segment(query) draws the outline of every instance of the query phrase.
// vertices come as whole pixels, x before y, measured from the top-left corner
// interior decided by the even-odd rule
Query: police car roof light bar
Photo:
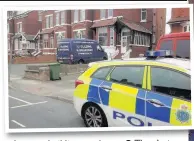
[[[146,56],[147,58],[151,58],[164,57],[172,57],[174,55],[172,51],[170,50],[159,50],[157,51],[148,51],[146,52]]]

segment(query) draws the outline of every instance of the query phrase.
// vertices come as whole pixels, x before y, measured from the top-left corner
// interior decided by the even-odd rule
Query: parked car
[[[79,115],[83,118],[86,127],[128,126],[140,127],[143,126],[191,126],[192,119],[191,104],[191,86],[190,61],[189,59],[175,58],[169,58],[169,51],[164,52],[162,51],[149,51],[146,58],[135,58],[126,60],[104,61],[90,64],[87,70],[82,74],[78,78],[75,82],[75,88],[73,102],[74,100],[74,106]]]
[[[86,63],[97,61],[106,60],[108,59],[108,55],[107,54],[98,43],[98,42],[94,40],[84,39],[63,39],[58,42],[57,55],[57,61],[61,63],[71,63],[75,64],[77,63],[81,64]]]
[[[180,33],[175,33],[167,34],[163,36],[160,38],[156,47],[156,50],[173,50],[177,58],[178,57],[186,58],[190,59],[190,32],[182,32]]]

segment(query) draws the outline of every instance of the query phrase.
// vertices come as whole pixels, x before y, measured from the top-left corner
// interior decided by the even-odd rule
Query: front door
[[[101,95],[106,91],[108,92],[108,102],[106,107],[107,117],[107,118],[111,120],[112,124],[112,126],[146,126],[145,119],[145,98],[146,90],[144,89],[146,86],[146,73],[147,67],[141,66],[116,66],[108,76],[107,81],[103,81],[99,87],[99,91]]]
[[[191,96],[191,81],[190,76],[187,75],[177,71],[165,68],[159,67],[148,67],[148,86],[147,84],[148,91],[146,95],[146,117],[147,115],[146,122],[150,122],[150,126],[162,126],[177,125],[175,126],[191,125],[191,102],[190,104]]]

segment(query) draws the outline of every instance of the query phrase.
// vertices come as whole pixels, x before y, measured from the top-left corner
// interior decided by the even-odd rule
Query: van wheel
[[[83,60],[79,60],[78,63],[79,64],[84,64],[84,61]]]
[[[100,107],[95,104],[91,103],[89,103],[85,105],[84,106],[82,110],[82,115],[84,122],[87,128],[88,127],[108,127],[108,125],[106,117],[104,113]]]

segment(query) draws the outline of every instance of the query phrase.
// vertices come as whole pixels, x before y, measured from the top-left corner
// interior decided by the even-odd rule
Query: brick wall
[[[172,20],[173,19],[179,17],[189,17],[189,8],[172,8],[171,15]]]
[[[41,55],[43,56],[31,57],[18,57],[14,58],[14,59],[13,63],[16,64],[27,64],[42,63],[49,63],[56,62],[56,55]],[[8,55],[8,60],[10,60],[9,56]]]
[[[171,27],[171,33],[183,32],[183,27],[179,24],[173,24]]]

